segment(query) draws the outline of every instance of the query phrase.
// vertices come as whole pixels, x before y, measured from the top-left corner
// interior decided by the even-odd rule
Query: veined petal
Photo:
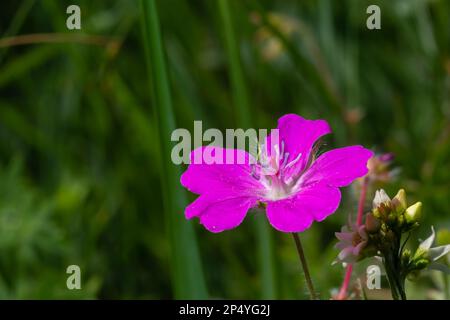
[[[207,146],[199,148],[191,152],[191,163],[181,177],[181,184],[190,191],[198,194],[211,193],[218,193],[248,195],[256,195],[263,187],[252,175],[252,164],[255,159],[245,151],[236,149],[226,149],[218,147]]]
[[[312,184],[307,187],[302,189],[292,197],[276,201],[269,201],[267,205],[267,216],[272,226],[276,229],[283,232],[300,232],[310,227],[314,220],[321,221],[334,212],[338,207],[341,197],[339,189],[325,184]]]
[[[234,228],[241,224],[249,209],[255,206],[258,200],[256,198],[248,197],[239,197],[221,196],[210,194],[203,194],[186,208],[185,213],[186,218],[189,219],[196,217],[200,217],[200,223],[203,224],[208,231],[216,233],[226,230]]]
[[[325,120],[307,120],[295,114],[288,114],[281,117],[278,121],[279,139],[284,145],[284,153],[288,153],[286,164],[292,163],[292,165],[287,168],[283,174],[287,178],[294,174],[302,171],[308,163],[311,151],[316,141],[322,136],[332,132],[328,124]]]
[[[322,182],[335,187],[343,187],[348,185],[353,182],[356,178],[364,176],[368,172],[367,161],[373,156],[373,152],[361,146],[355,145],[357,146],[352,146],[335,149],[322,154],[312,165],[307,171],[302,178],[302,184],[307,185],[311,183]]]

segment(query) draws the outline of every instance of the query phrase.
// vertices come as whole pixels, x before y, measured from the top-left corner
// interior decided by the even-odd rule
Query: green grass
[[[206,287],[202,271],[202,267],[196,241],[195,235],[191,224],[182,219],[182,213],[187,204],[185,192],[180,185],[179,178],[181,170],[171,162],[170,156],[173,145],[168,138],[176,127],[170,91],[170,85],[166,70],[164,52],[155,0],[142,0],[142,11],[144,30],[144,41],[147,46],[148,61],[147,62],[153,85],[154,102],[160,143],[162,170],[161,177],[165,207],[166,222],[170,241],[171,258],[170,263],[175,298],[184,299],[199,299],[207,297]]]
[[[426,237],[432,224],[438,229],[449,229],[450,133],[450,3],[446,1],[377,0],[382,10],[382,30],[370,31],[365,27],[366,7],[374,1],[303,1],[173,0],[96,2],[80,0],[82,31],[68,31],[65,26],[67,1],[45,0],[4,3],[0,15],[0,37],[38,33],[63,33],[101,36],[111,41],[100,45],[72,43],[41,43],[0,48],[0,258],[0,298],[267,298],[302,299],[307,297],[292,238],[271,228],[260,211],[251,211],[238,229],[217,234],[208,233],[196,220],[186,221],[183,208],[196,198],[180,186],[179,179],[186,166],[175,166],[170,162],[171,133],[174,128],[193,129],[193,120],[203,120],[203,128],[273,128],[282,114],[297,113],[310,119],[327,119],[334,133],[324,139],[323,150],[357,143],[396,155],[394,166],[402,169],[395,181],[380,186],[393,195],[400,186],[406,189],[410,202],[423,201],[425,226],[413,234],[411,241]],[[336,213],[301,235],[316,288],[325,300],[341,282],[344,269],[330,265],[336,255],[334,234],[356,209],[357,189],[350,187],[343,190],[343,202]],[[408,285],[409,296],[422,299],[444,286],[442,278],[431,276]],[[77,292],[65,290],[66,267],[71,264],[81,265],[84,290]],[[355,273],[365,273],[363,265]]]

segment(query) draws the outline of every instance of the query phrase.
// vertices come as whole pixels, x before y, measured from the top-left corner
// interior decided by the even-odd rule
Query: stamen
[[[285,168],[285,166],[288,160],[290,154],[288,152],[284,154],[283,161],[282,165],[279,167],[284,168]]]
[[[251,176],[257,180],[260,180],[260,176],[258,175],[257,175],[255,167],[257,166],[254,164],[250,167],[252,168],[251,175]]]
[[[268,165],[268,160],[265,153],[261,153],[259,161],[261,165],[262,167],[263,165],[263,167]]]
[[[280,151],[279,145],[278,144],[274,146],[275,152],[275,160],[277,164],[280,157],[281,154]]]
[[[294,165],[299,161],[302,155],[302,153],[298,153],[300,154],[292,161],[286,165],[285,169],[286,169],[293,166]]]

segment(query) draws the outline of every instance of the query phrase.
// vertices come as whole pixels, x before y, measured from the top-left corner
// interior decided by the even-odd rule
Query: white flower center
[[[284,143],[282,140],[281,143],[277,144],[272,147],[272,152],[269,153],[268,147],[264,144],[260,146],[256,165],[253,166],[253,177],[261,182],[265,188],[264,198],[271,200],[278,200],[286,198],[292,195],[298,190],[301,173],[294,173],[286,177],[285,174],[287,170],[292,167],[300,160],[302,155],[301,153],[292,161],[288,162],[289,153],[284,151]]]

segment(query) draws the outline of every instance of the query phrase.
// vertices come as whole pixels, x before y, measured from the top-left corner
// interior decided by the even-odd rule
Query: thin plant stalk
[[[353,269],[353,265],[352,264],[348,264],[346,268],[346,270],[343,283],[338,294],[337,300],[343,300],[347,297],[347,293],[350,281],[351,281],[351,277]]]
[[[358,205],[358,209],[356,222],[359,227],[362,223],[362,220],[364,211],[364,207],[369,181],[367,176],[363,178],[363,180]],[[353,269],[353,265],[348,263],[346,270],[343,282],[337,297],[338,300],[344,300],[347,296],[348,289]]]
[[[161,180],[165,212],[164,212],[171,250],[170,263],[174,295],[175,299],[204,299],[208,297],[199,252],[193,227],[183,217],[183,211],[187,204],[186,194],[179,182],[181,168],[173,164],[170,157],[172,146],[170,139],[171,134],[176,127],[169,82],[166,65],[157,9],[155,0],[141,0],[141,7],[143,34],[143,41],[145,45],[147,57],[147,63],[152,84],[151,89],[153,93],[157,127],[160,140],[161,168]]]
[[[364,210],[364,205],[365,203],[369,180],[367,176],[363,178],[363,180],[360,197],[359,199],[357,217],[357,224],[359,227],[362,223],[363,216]]]
[[[383,253],[384,258],[383,261],[391,290],[392,296],[394,300],[406,300],[405,285],[405,276],[401,273],[400,261],[401,253],[400,239],[396,239],[394,243],[392,248],[388,251]]]
[[[303,248],[299,237],[297,233],[292,233],[301,264],[304,274],[310,297],[311,300],[315,300],[318,299],[316,292],[315,292],[312,280],[310,274]]]

